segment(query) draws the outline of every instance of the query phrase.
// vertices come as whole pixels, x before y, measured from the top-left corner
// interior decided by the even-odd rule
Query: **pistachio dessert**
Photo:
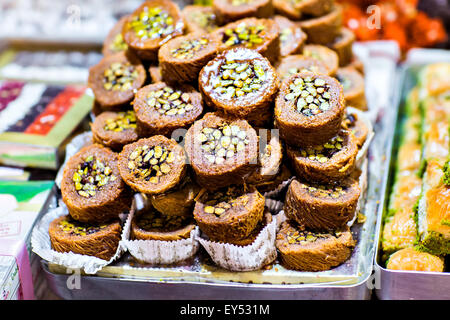
[[[296,9],[301,12],[304,16],[308,16],[319,17],[323,16],[330,12],[333,8],[335,1],[333,0],[292,0]]]
[[[96,100],[104,111],[123,106],[130,102],[133,98],[136,90],[143,86],[146,80],[146,73],[145,69],[138,58],[128,51],[123,51],[115,54],[106,56],[96,65],[89,69],[88,86],[93,92]]]
[[[361,73],[352,67],[344,67],[338,69],[335,76],[341,84],[343,88],[345,100],[347,105],[363,110],[368,110],[365,94],[365,83],[364,78]]]
[[[131,224],[131,239],[136,240],[149,240],[170,241],[174,241],[189,238],[192,230],[194,230],[195,226],[193,219],[188,217],[173,215],[166,215],[159,212],[153,208],[146,208],[146,209],[134,215]]]
[[[199,77],[199,88],[207,105],[223,114],[245,119],[253,125],[257,126],[265,124],[271,121],[271,107],[279,85],[278,76],[268,60],[258,53],[253,50],[242,48],[237,48],[225,51],[209,62],[201,71]]]
[[[316,44],[306,44],[303,49],[303,56],[316,59],[323,63],[328,69],[327,74],[331,76],[334,76],[338,69],[339,65],[339,58],[336,52],[329,48],[325,46]]]
[[[302,12],[296,8],[296,2],[299,0],[272,0],[273,4],[276,14],[284,16],[292,20],[299,20],[302,16]]]
[[[289,269],[301,271],[322,271],[329,270],[342,264],[349,258],[355,245],[355,241],[352,236],[350,229],[346,227],[340,230],[322,233],[299,229],[295,224],[288,220],[282,223],[281,228],[277,233],[276,246],[278,250],[282,265]]]
[[[317,231],[331,231],[339,229],[343,227],[354,218],[361,191],[357,180],[351,178],[347,178],[338,183],[328,184],[309,183],[304,181],[294,180],[290,183],[285,200],[284,210],[288,218],[296,222],[301,227],[308,230]]]
[[[112,150],[120,152],[124,145],[134,142],[139,139],[136,129],[136,119],[134,111],[129,110],[127,111],[115,112],[109,111],[103,112],[95,118],[94,122],[91,125],[94,143],[98,143],[112,149]]]
[[[213,32],[218,34],[221,44],[219,51],[223,51],[239,47],[250,49],[256,51],[268,59],[272,63],[276,62],[279,56],[280,48],[279,30],[278,26],[274,21],[269,19],[246,18],[225,25]]]
[[[308,71],[314,73],[318,73],[327,75],[331,75],[330,70],[323,62],[317,59],[311,57],[307,57],[301,54],[297,54],[293,55],[289,55],[282,58],[277,66],[276,71],[282,82],[297,73]]]
[[[65,167],[61,184],[62,201],[65,203],[72,218],[80,222],[101,223],[118,217],[121,212],[128,211],[131,205],[131,194],[121,178],[118,167],[118,155],[109,149],[98,144],[93,144],[82,149],[69,159]]]
[[[172,83],[189,83],[196,84],[201,69],[212,59],[216,56],[220,45],[218,34],[191,33],[185,36],[181,36],[171,40],[162,46],[159,51],[159,65],[162,78],[167,82]]]
[[[354,134],[346,130],[341,130],[338,134],[323,144],[316,145],[302,148],[287,146],[287,155],[291,162],[297,176],[308,181],[322,182],[326,183],[339,181],[344,178],[348,177],[352,173],[355,168],[356,164],[355,160],[359,150],[357,146],[357,142]]]
[[[349,28],[342,27],[339,34],[331,43],[327,44],[328,47],[336,52],[338,56],[339,60],[339,66],[342,67],[346,66],[351,63],[354,57],[352,47],[356,39],[355,35],[352,30],[348,29]]]
[[[239,185],[234,185],[211,192],[206,192],[199,196],[196,202],[194,210],[194,217],[201,231],[214,241],[220,242],[231,243],[242,240],[248,237],[262,220],[264,209],[265,199],[253,186]]]
[[[123,39],[122,34],[122,29],[125,22],[128,16],[122,16],[118,21],[108,33],[103,43],[102,50],[102,54],[105,56],[113,54],[119,52],[128,50],[128,46]]]
[[[273,6],[271,0],[212,0],[212,7],[220,24],[224,24],[249,17],[264,18],[269,18],[273,15],[274,11]]]
[[[363,146],[369,133],[369,129],[365,122],[359,117],[358,113],[349,111],[347,108],[344,119],[342,123],[342,128],[345,130],[349,130],[355,135],[357,145],[359,149]]]
[[[142,87],[136,94],[133,103],[133,108],[136,114],[137,128],[138,133],[142,136],[161,135],[171,136],[172,132],[176,129],[189,127],[203,112],[201,94],[195,90],[192,86],[185,84],[174,86],[169,85],[164,82],[159,82]]]
[[[156,194],[165,192],[174,187],[183,179],[186,172],[186,160],[183,148],[173,140],[160,135],[156,135],[149,138],[144,138],[125,146],[119,156],[119,168],[120,174],[125,182],[134,190],[146,194]]]
[[[216,14],[211,6],[191,5],[186,5],[182,10],[182,14],[186,22],[187,33],[195,33],[199,32],[206,33],[210,33],[219,27],[216,18]]]
[[[308,19],[304,19],[298,22],[299,25],[302,29],[308,36],[308,42],[315,44],[325,45],[332,42],[339,34],[340,29],[342,25],[342,18],[343,10],[341,5],[335,3],[333,7],[330,12],[319,17],[313,17]]]
[[[284,57],[295,54],[301,53],[303,50],[303,46],[307,39],[307,36],[301,29],[297,24],[285,17],[280,15],[277,15],[272,18],[279,27],[280,37],[280,56]]]
[[[209,189],[215,189],[229,185],[243,183],[245,179],[254,169],[258,163],[258,138],[255,130],[244,120],[225,117],[212,113],[207,113],[202,119],[195,121],[193,125],[189,128],[185,136],[185,149],[195,174],[196,180],[202,187]]]
[[[157,61],[158,57],[158,51],[161,46],[172,38],[182,35],[185,28],[185,23],[178,5],[169,0],[151,0],[145,2],[130,15],[124,25],[122,31],[122,35],[124,40],[127,44],[142,60],[151,61]]]
[[[345,102],[342,87],[336,79],[322,74],[317,74],[310,72],[304,71],[293,75],[289,78],[283,81],[275,102],[275,122],[281,137],[288,144],[295,146],[305,147],[313,145],[318,145],[326,143],[338,133],[345,113]]]
[[[58,252],[72,252],[78,254],[92,256],[108,261],[115,255],[120,241],[122,228],[118,219],[102,223],[83,223],[75,220],[69,215],[64,215],[53,220],[50,224],[49,229],[49,233],[52,249]]]

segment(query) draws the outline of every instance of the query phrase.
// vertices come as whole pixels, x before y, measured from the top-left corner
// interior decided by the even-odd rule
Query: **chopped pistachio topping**
[[[321,55],[317,52],[313,50],[304,49],[303,51],[303,55],[307,57],[310,57],[316,59],[320,61],[323,61],[323,59]]]
[[[310,65],[312,66],[309,66],[301,68],[293,67],[288,69],[287,71],[282,77],[283,80],[297,73],[308,71],[310,72],[317,73],[319,72],[319,70],[318,66],[314,65]]]
[[[311,160],[319,161],[320,163],[324,163],[328,161],[333,155],[342,150],[343,146],[343,138],[339,135],[334,137],[329,141],[322,145],[308,147],[305,149],[300,149],[301,156],[307,158]]]
[[[280,42],[281,40],[282,44],[286,44],[287,41],[291,40],[291,38],[293,34],[293,32],[291,28],[287,27],[282,29],[280,35]]]
[[[115,52],[118,52],[127,50],[128,46],[124,40],[123,41],[123,37],[121,33],[118,33],[114,38],[109,47],[109,49]]]
[[[448,160],[445,164],[443,168],[444,175],[443,178],[443,183],[448,186],[450,186],[450,160]]]
[[[171,166],[175,159],[175,154],[164,146],[157,145],[152,147],[145,145],[143,146],[139,146],[132,151],[128,157],[128,168],[134,175],[137,178],[143,179],[154,184],[159,183],[161,177],[167,174],[172,170]]]
[[[234,6],[237,6],[249,4],[253,1],[251,0],[231,0],[231,4]]]
[[[233,157],[237,154],[245,149],[245,147],[249,142],[246,131],[241,129],[236,125],[223,124],[223,125],[217,128],[211,128],[207,127],[203,129],[197,137],[201,143],[201,147],[208,162],[212,164],[223,164],[225,160]]]
[[[104,127],[104,130],[107,131],[121,132],[125,130],[132,129],[136,129],[136,119],[134,111],[129,111],[125,112],[119,112],[115,118],[110,118],[106,119]]]
[[[205,213],[214,214],[217,216],[222,217],[226,214],[229,209],[239,206],[246,206],[249,200],[249,196],[245,192],[244,187],[240,186],[232,186],[225,189],[220,190],[206,195],[204,201],[205,205],[203,209]]]
[[[346,194],[346,189],[341,186],[335,186],[315,185],[311,185],[303,184],[302,182],[301,187],[305,189],[309,192],[315,197],[323,198],[328,197],[335,199],[339,198],[341,196]]]
[[[108,181],[113,181],[117,179],[112,173],[112,169],[99,160],[93,156],[89,156],[85,158],[83,163],[79,164],[77,169],[72,176],[72,180],[74,184],[76,190],[79,195],[83,197],[88,198],[95,196],[97,191],[110,182]]]
[[[109,226],[105,224],[97,225],[83,223],[70,218],[66,219],[64,219],[59,222],[59,228],[66,233],[68,233],[72,235],[84,236],[92,234],[97,232]]]
[[[287,235],[287,239],[289,244],[298,244],[305,245],[309,243],[313,243],[318,240],[321,239],[325,239],[330,238],[335,236],[335,235],[331,234],[325,233],[317,233],[309,231],[299,231],[295,230],[297,231],[289,232]],[[336,237],[337,236],[339,235],[336,232]]]
[[[196,53],[205,47],[209,42],[208,38],[204,37],[202,37],[198,39],[194,39],[183,41],[179,47],[171,50],[171,53],[174,58],[181,59],[192,59]]]
[[[266,29],[264,25],[249,26],[242,22],[238,26],[234,28],[225,29],[224,33],[223,42],[225,46],[230,47],[238,45],[244,45],[249,48],[251,48],[260,44],[263,43],[266,33]]]
[[[154,229],[167,231],[171,231],[179,229],[182,227],[186,220],[186,218],[181,216],[170,215],[166,215],[162,214],[155,210],[147,211],[141,214],[138,218],[136,223],[140,229],[146,230],[150,230]]]
[[[184,93],[180,90],[175,90],[169,86],[165,86],[165,87],[156,91],[152,91],[148,93],[147,100],[147,104],[151,107],[155,108],[159,113],[168,116],[183,115],[187,112],[191,111],[195,107],[190,103],[191,99],[188,93]]]
[[[216,17],[214,13],[210,12],[197,11],[193,11],[190,15],[192,21],[202,28],[203,29],[208,32],[210,32],[217,28],[216,21]]]
[[[306,116],[314,116],[326,111],[330,108],[330,103],[329,101],[331,96],[329,91],[329,87],[324,80],[320,78],[313,79],[308,76],[304,78],[296,77],[289,87],[289,93],[285,97],[285,101],[293,101],[295,110],[300,113]]]
[[[134,66],[128,63],[114,62],[108,68],[104,70],[103,86],[105,90],[121,91],[125,91],[130,89],[133,83],[138,76],[138,73]]]
[[[211,81],[215,92],[225,99],[231,99],[235,97],[238,98],[261,89],[262,85],[266,78],[265,72],[263,66],[257,61],[243,61],[227,60],[221,64],[218,76]]]
[[[164,37],[170,34],[174,31],[174,20],[172,16],[166,11],[159,7],[145,7],[143,11],[141,11],[139,15],[135,15],[129,23],[130,26],[134,31],[139,38],[144,39],[156,39]]]

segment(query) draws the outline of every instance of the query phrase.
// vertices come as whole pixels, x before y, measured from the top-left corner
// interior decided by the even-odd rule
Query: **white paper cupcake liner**
[[[270,198],[265,198],[265,207],[274,215],[278,214],[283,208],[284,204],[285,203],[281,200],[278,200]]]
[[[123,230],[122,233],[122,239],[119,243],[116,253],[111,259],[107,261],[96,257],[78,254],[71,252],[66,253],[58,252],[52,249],[48,230],[51,222],[55,219],[63,215],[67,215],[68,211],[66,207],[62,206],[51,210],[46,213],[34,228],[32,233],[31,240],[32,251],[48,262],[63,266],[67,268],[78,269],[82,270],[87,274],[95,274],[104,267],[119,258],[125,250],[121,243],[124,238]]]
[[[215,242],[210,241],[199,236],[198,240],[205,249],[215,264],[225,269],[232,271],[246,271],[257,270],[274,261],[277,257],[277,253],[275,243],[277,230],[280,225],[285,219],[284,212],[280,212],[278,215],[274,216],[272,222],[263,228],[260,233],[252,244],[245,246],[238,246],[231,244]]]
[[[290,183],[297,177],[293,176],[292,177],[286,180],[281,182],[275,189],[264,193],[263,195],[266,199],[269,198],[274,199],[278,199],[283,192],[288,188]]]
[[[58,171],[55,180],[55,182],[58,188],[60,188],[62,180],[63,174],[64,169],[69,158],[71,157],[79,151],[83,146],[92,141],[92,133],[91,131],[87,131],[76,136],[68,143],[65,149],[65,157],[64,162]]]
[[[131,226],[131,222],[137,208],[140,208],[133,201],[133,205],[124,227],[124,239],[121,243],[135,259],[141,262],[158,265],[167,264],[171,264],[179,262],[189,258],[195,255],[199,249],[199,245],[197,238],[200,232],[198,227],[191,231],[189,238],[175,241],[147,240],[130,240]]]

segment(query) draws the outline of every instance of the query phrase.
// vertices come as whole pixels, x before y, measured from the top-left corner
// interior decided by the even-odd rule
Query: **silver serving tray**
[[[382,221],[384,212],[387,207],[390,191],[394,180],[395,168],[399,139],[396,138],[400,132],[400,126],[404,111],[406,94],[417,84],[417,71],[424,65],[406,63],[402,65],[398,74],[395,95],[396,113],[395,115],[396,123],[389,146],[389,156],[390,170],[386,173],[387,175],[383,180],[388,184],[383,187],[383,196],[382,200],[383,208],[378,216],[378,228],[376,236],[377,244],[374,266],[374,272],[373,283],[376,295],[379,299],[388,300],[401,300],[414,299],[418,300],[441,299],[446,300],[450,299],[450,274],[448,271],[444,273],[390,270],[386,269],[382,262],[381,238],[383,225]]]

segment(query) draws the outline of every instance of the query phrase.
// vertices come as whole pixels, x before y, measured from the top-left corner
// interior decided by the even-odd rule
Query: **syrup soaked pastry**
[[[332,181],[338,181],[350,175],[356,167],[356,157],[359,151],[356,138],[350,131],[345,130],[341,130],[338,134],[323,144],[303,148],[287,146],[287,155],[291,162],[298,177],[300,177],[308,181],[315,181],[324,183],[328,183]]]
[[[328,13],[324,15],[319,17],[315,17],[308,19],[302,20],[298,22],[299,25],[302,29],[308,36],[308,41],[309,43],[325,45],[332,42],[339,34],[340,29],[342,25],[342,6],[335,4],[334,8]]]
[[[302,13],[302,14],[311,16],[318,17],[325,15],[330,12],[333,8],[335,0],[290,0],[294,3],[294,7]]]
[[[286,221],[282,223],[280,231],[277,233],[276,246],[279,252],[282,265],[289,269],[301,271],[322,271],[329,270],[340,265],[350,258],[352,252],[355,245],[355,241],[352,236],[350,229],[347,227],[342,230],[334,231],[327,233],[319,233],[300,229],[290,221]]]
[[[281,137],[290,145],[304,147],[326,143],[338,133],[345,113],[345,102],[342,87],[336,79],[322,74],[316,74],[309,72],[301,72],[292,76],[283,82],[276,99],[275,108],[275,121]]]
[[[366,124],[359,116],[356,112],[352,112],[347,109],[347,111],[342,124],[343,129],[348,130],[349,130],[354,134],[358,148],[361,148],[366,140],[367,136],[369,132],[369,129]]]
[[[226,25],[220,28],[215,31],[219,36],[222,44],[219,49],[219,51],[223,51],[239,47],[250,49],[256,51],[268,59],[272,63],[276,62],[280,54],[280,37],[278,25],[274,21],[269,19],[245,18]]]
[[[204,193],[196,202],[194,210],[194,218],[202,232],[215,241],[229,243],[245,239],[251,234],[261,221],[263,217],[265,198],[253,187],[247,187],[243,185],[231,186],[211,192]]]
[[[311,183],[295,180],[290,183],[285,200],[284,210],[288,218],[297,222],[297,224],[305,229],[315,231],[331,231],[339,229],[343,227],[354,218],[357,206],[357,203],[361,193],[357,179],[348,178],[337,183],[331,184],[323,184]]]
[[[215,13],[220,24],[223,24],[249,17],[264,18],[268,18],[272,16],[274,12],[274,9],[271,0],[212,0],[212,7]]]
[[[297,73],[308,71],[314,73],[318,73],[327,75],[331,75],[331,71],[326,64],[319,60],[311,57],[307,57],[298,53],[297,55],[290,55],[282,58],[276,69],[277,73],[282,81],[288,78]]]
[[[97,116],[91,126],[94,143],[98,143],[110,148],[115,151],[120,152],[124,145],[134,142],[139,139],[136,129],[136,119],[134,111],[126,111],[116,112],[106,111]]]
[[[445,268],[444,260],[442,257],[436,256],[426,252],[422,252],[417,249],[413,247],[409,247],[400,250],[391,255],[387,261],[386,268],[392,270],[424,271],[429,272],[444,272]]]
[[[125,146],[119,156],[119,167],[120,173],[125,182],[134,190],[146,194],[156,194],[165,192],[174,187],[183,179],[186,171],[186,160],[183,148],[173,140],[160,135],[157,135],[150,138],[141,139],[134,143]]]
[[[131,203],[131,194],[121,178],[118,168],[118,161],[117,154],[107,148],[97,144],[93,144],[85,147],[69,159],[65,167],[61,184],[61,190],[63,202],[65,203],[72,218],[80,222],[101,223],[118,217],[120,213],[129,210]]]
[[[185,149],[196,176],[196,181],[203,187],[209,189],[214,189],[244,182],[245,178],[254,170],[258,163],[258,139],[256,131],[244,120],[224,117],[213,113],[207,113],[202,119],[195,121],[193,125],[189,128],[185,136]]]
[[[347,65],[351,63],[353,58],[353,53],[352,46],[356,39],[355,35],[352,30],[348,29],[349,28],[342,27],[338,36],[330,43],[327,46],[336,52],[339,58],[339,66],[342,67]]]
[[[98,64],[89,69],[88,85],[92,90],[96,100],[104,111],[118,108],[127,104],[132,100],[136,91],[145,83],[146,77],[146,72],[144,67],[136,56],[127,51],[118,53],[104,57]]]
[[[276,15],[273,19],[278,25],[280,34],[280,53],[282,57],[294,54],[301,53],[303,49],[303,46],[307,38],[307,36],[301,29],[297,24],[285,17],[280,15]]]
[[[65,253],[70,252],[83,255],[94,256],[101,259],[109,261],[116,253],[121,237],[122,228],[118,219],[100,224],[84,223],[74,220],[70,215],[66,215],[57,218],[50,223],[49,229],[49,233],[52,249],[56,251]]]
[[[185,24],[178,6],[174,2],[167,0],[152,0],[145,2],[129,16],[123,27],[122,32],[123,39],[127,44],[142,60],[153,61],[157,61],[158,57],[158,51],[161,46],[172,38],[182,35],[185,28]]]
[[[137,127],[137,131],[141,136],[162,135],[170,136],[175,129],[184,128],[189,126],[203,113],[203,108],[201,98],[201,94],[195,90],[192,86],[188,85],[171,86],[163,82],[159,82],[142,87],[137,93],[133,102],[133,107],[136,115]]]
[[[200,70],[211,60],[215,57],[218,51],[220,44],[219,36],[216,34],[192,33],[185,36],[181,36],[171,40],[160,48],[159,53],[159,66],[162,77],[166,82],[173,83],[192,83],[196,85]]]
[[[131,224],[131,238],[134,240],[150,240],[171,241],[175,241],[189,238],[191,232],[196,228],[192,218],[174,215],[165,215],[151,207],[145,209],[137,214],[134,215]]]
[[[344,90],[344,96],[346,101],[346,105],[354,107],[363,110],[367,110],[367,103],[365,95],[365,83],[364,78],[361,73],[352,67],[346,67],[344,68],[339,68],[335,76],[341,84]]]
[[[104,41],[102,49],[102,54],[105,56],[119,52],[128,50],[128,45],[124,41],[122,35],[122,29],[125,22],[128,16],[123,16],[113,27],[109,32]]]
[[[275,11],[278,14],[286,17],[292,20],[299,20],[302,16],[302,12],[295,7],[296,1],[294,0],[272,0]]]
[[[325,46],[321,45],[308,44],[304,46],[302,54],[306,57],[313,58],[320,61],[326,66],[328,70],[326,74],[334,76],[338,69],[339,65],[339,58],[336,52],[329,48]]]
[[[235,48],[222,53],[208,63],[201,71],[199,77],[199,87],[205,101],[209,106],[226,115],[244,119],[256,126],[264,124],[271,121],[273,101],[278,89],[279,81],[275,70],[271,65],[269,61],[260,54],[252,50],[244,48]]]
[[[187,28],[187,33],[195,33],[199,32],[206,33],[210,33],[219,27],[216,18],[213,8],[209,6],[193,5],[187,5],[182,9],[182,14],[186,22]]]

